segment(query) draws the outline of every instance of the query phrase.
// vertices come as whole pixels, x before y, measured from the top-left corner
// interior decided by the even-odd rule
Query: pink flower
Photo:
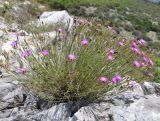
[[[115,49],[110,49],[109,52],[109,54],[113,55],[113,53],[114,55],[116,51],[115,50]]]
[[[111,61],[114,59],[113,56],[114,55],[108,54],[107,57],[108,60]]]
[[[60,39],[63,40],[65,36],[63,35],[65,34],[60,34]]]
[[[144,68],[145,67],[148,65],[142,62],[141,64]]]
[[[43,56],[48,56],[49,55],[49,51],[47,50],[42,50],[41,53]]]
[[[134,59],[133,64],[136,68],[140,68],[141,66],[142,65],[138,62],[140,61],[135,60]]]
[[[148,71],[145,71],[145,75],[151,77],[153,77],[153,75],[150,71],[146,70]]]
[[[141,50],[141,55],[144,56],[146,54],[142,51]]]
[[[16,48],[17,44],[17,41],[12,41],[11,44],[12,47],[15,48]]]
[[[118,42],[119,47],[120,46],[123,46],[124,44],[124,43],[120,41],[121,42]]]
[[[81,25],[85,24],[85,21],[82,19],[80,19],[79,22]]]
[[[144,45],[146,43],[144,39],[140,39],[139,41],[138,39],[138,44],[140,45]]]
[[[55,30],[59,33],[64,33],[64,29],[62,28],[58,28]]]
[[[152,52],[155,50],[153,48],[149,48],[149,51]]]
[[[129,84],[129,86],[133,89],[137,87],[138,85],[136,81],[131,81]]]
[[[132,45],[133,48],[137,48],[138,44],[137,46],[136,42],[133,42]]]
[[[152,60],[146,56],[143,56],[143,58],[144,62],[145,62],[151,66],[155,65],[154,64]]]
[[[149,59],[147,56],[143,56],[143,58],[144,62],[148,63]]]
[[[29,57],[32,53],[32,51],[30,50],[28,50],[23,52],[22,51],[21,56],[25,58]]]
[[[121,75],[115,75],[112,79],[112,83],[115,84],[120,83],[118,82],[122,81],[123,77],[122,79]]]
[[[152,60],[150,59],[149,58],[148,64],[151,66],[155,65],[154,64]]]
[[[83,46],[84,44],[84,46],[87,45],[88,45],[88,41],[85,37],[81,42]]]
[[[19,69],[19,73],[22,74],[24,74],[26,72],[26,68],[22,67]]]
[[[136,53],[140,55],[141,55],[141,51],[137,48],[135,47],[131,47],[132,52]]]
[[[68,59],[72,61],[76,60],[76,55],[74,54],[69,54],[68,57]]]
[[[116,30],[113,29],[112,32],[113,35],[117,34]]]
[[[98,79],[102,82],[104,82],[104,83],[108,81],[108,78],[104,76],[102,76]]]

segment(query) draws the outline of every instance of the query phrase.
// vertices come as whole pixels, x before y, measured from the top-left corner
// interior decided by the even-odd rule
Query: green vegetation
[[[140,38],[144,38],[148,41],[152,40],[146,36],[146,32],[153,31],[157,32],[157,36],[160,41],[160,6],[155,4],[148,3],[143,0],[57,0],[37,0],[40,2],[47,3],[45,4],[50,4],[51,7],[58,9],[65,9],[69,11],[71,13],[75,15],[87,17],[94,17],[100,19],[103,23],[103,24],[107,23],[108,26],[108,20],[110,24],[110,25],[116,27],[116,31],[121,31],[119,27],[123,27],[126,31],[132,32],[135,37]],[[90,14],[86,14],[84,8],[83,10],[82,6],[89,7],[89,6],[93,6],[97,7],[97,9],[94,13]],[[130,21],[132,25],[133,26],[127,26],[123,24],[122,25],[123,21],[125,24],[126,20]],[[115,10],[116,10],[116,12],[115,16],[110,16],[110,9]],[[154,24],[155,21],[158,24]]]
[[[109,25],[114,27],[118,33],[122,31],[121,27],[125,29],[124,30],[132,33],[135,37],[136,38],[144,38],[149,43],[149,47],[156,49],[158,51],[160,51],[160,9],[160,5],[159,5],[148,3],[143,0],[38,0],[41,2],[48,4],[50,4],[51,7],[59,9],[65,9],[69,11],[71,13],[78,16],[83,16],[87,18],[91,17],[92,18],[94,17],[101,21],[102,21],[103,25],[109,26],[108,25],[109,23]],[[156,81],[160,80],[159,77],[160,73],[159,72],[159,59],[156,59],[155,64],[155,71],[154,75]],[[153,42],[154,40],[148,37],[146,33],[150,31],[154,31],[157,35],[157,38],[159,41]],[[97,8],[97,10],[90,14],[85,14],[85,9],[81,6],[83,6],[87,7],[92,6]],[[131,23],[127,24],[125,24],[129,21]],[[111,8],[114,11],[110,11]],[[112,14],[112,15],[109,14],[113,13]]]
[[[39,38],[39,36],[43,36],[37,33],[33,33],[34,37],[32,41],[36,47],[36,51],[33,51],[27,41],[22,48],[21,44],[13,40],[12,45],[14,48],[15,59],[19,62],[19,66],[16,71],[21,75],[13,73],[13,75],[17,77],[27,89],[31,90],[37,95],[41,98],[56,102],[81,101],[85,100],[88,101],[92,101],[96,100],[100,98],[109,91],[116,89],[122,90],[126,89],[130,87],[135,88],[135,81],[142,83],[146,79],[150,78],[150,70],[147,70],[152,68],[152,61],[148,58],[151,56],[142,52],[139,47],[144,44],[134,43],[133,42],[132,38],[125,39],[118,36],[113,28],[107,28],[103,26],[96,22],[86,22],[82,20],[77,20],[77,26],[74,31],[68,31],[68,29],[58,28],[56,29],[57,33],[57,37],[52,41],[52,44],[46,45],[47,41],[44,37]],[[148,57],[146,61],[147,66],[140,66],[140,63],[143,62],[143,56]],[[140,53],[138,54],[134,49],[138,49]],[[19,53],[21,53],[21,57],[19,57]],[[25,82],[23,77],[25,77]]]
[[[156,64],[154,70],[154,77],[155,75],[154,81],[160,83],[160,57],[158,58],[156,58]]]

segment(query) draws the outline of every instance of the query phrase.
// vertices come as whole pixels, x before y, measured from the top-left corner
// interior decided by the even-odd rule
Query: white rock
[[[0,29],[7,29],[7,25],[4,23],[0,22]]]
[[[68,120],[70,121],[98,121],[93,111],[92,112],[93,109],[92,108],[88,106],[89,107],[83,107],[78,110],[79,111],[75,113],[73,117]]]
[[[53,107],[47,110],[41,112],[37,114],[38,117],[37,118],[38,120],[43,121],[67,121],[67,119],[70,115],[71,112],[69,111],[70,107],[70,105],[69,104],[61,103],[61,104],[53,106]]]
[[[153,31],[150,31],[146,33],[146,36],[152,40],[154,42],[158,42],[159,41],[158,38],[157,33]]]
[[[67,11],[63,10],[64,11],[57,11],[49,12],[45,12],[40,16],[39,23],[42,23],[42,21],[44,25],[49,24],[55,24],[61,22],[65,24],[65,26],[68,26],[68,24],[70,28],[73,24],[73,17],[70,16]]]
[[[27,5],[33,4],[29,1],[26,1],[22,4]]]
[[[160,95],[160,84],[159,83],[151,82],[144,82],[144,88],[145,94],[149,95],[150,94]]]
[[[8,6],[10,3],[7,1],[5,1],[4,4]]]
[[[3,37],[4,33],[1,29],[0,32],[0,37]]]
[[[7,41],[9,42],[3,43],[2,47],[2,51],[4,51],[8,53],[12,51],[13,51],[13,47],[11,45],[12,41]]]
[[[23,101],[23,92],[21,87],[17,84],[19,82],[15,81],[14,81],[10,78],[0,78],[0,109],[4,109],[10,105],[14,106]]]
[[[143,96],[144,94],[143,90],[140,84],[137,83],[136,87],[133,89],[133,93],[139,95],[139,96]]]
[[[4,56],[0,55],[0,64],[4,65],[6,60]]]
[[[145,98],[141,98],[141,99],[136,101],[135,99],[135,103],[130,104],[130,106],[118,106],[111,109],[113,111],[111,111],[113,115],[113,120],[116,121],[160,121],[160,97],[155,97],[157,96],[149,95],[151,96],[147,96],[146,100]]]

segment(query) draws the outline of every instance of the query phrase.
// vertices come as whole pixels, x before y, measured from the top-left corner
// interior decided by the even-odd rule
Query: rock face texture
[[[23,93],[22,88],[19,84],[18,86],[18,82],[13,80],[9,78],[4,78],[6,79],[0,79],[0,110],[1,110],[15,106],[20,105],[23,101]]]
[[[0,78],[0,121],[159,121],[160,119],[160,84],[148,82],[145,82],[142,89],[140,85],[133,90],[129,90],[127,91],[111,97],[106,96],[100,101],[95,103],[85,104],[74,110],[75,104],[71,102],[69,103],[51,104],[46,101],[38,99],[38,98],[33,96],[32,93],[26,93],[22,88],[19,83],[11,78],[7,77]]]

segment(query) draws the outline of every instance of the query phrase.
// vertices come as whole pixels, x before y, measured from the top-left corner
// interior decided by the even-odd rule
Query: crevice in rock
[[[1,111],[3,111],[13,109],[17,107],[20,107],[24,105],[23,103],[21,103],[14,105],[15,104],[11,104],[5,108],[0,110]]]
[[[27,95],[25,94],[23,94],[23,99],[22,103],[24,103],[26,101],[27,97]]]
[[[73,103],[70,110],[71,112],[70,118],[71,117],[81,108],[89,105],[91,103],[87,101],[79,101],[77,102],[73,102]]]
[[[110,121],[114,121],[113,118],[113,114],[108,114],[109,120]]]
[[[46,100],[40,99],[38,99],[36,103],[36,106],[38,110],[40,110],[47,109],[51,107],[51,105],[54,105],[52,104]]]

